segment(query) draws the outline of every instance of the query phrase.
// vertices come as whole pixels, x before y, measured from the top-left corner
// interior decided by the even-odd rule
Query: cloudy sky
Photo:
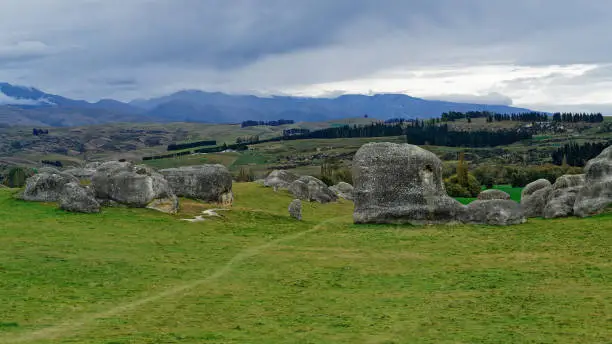
[[[183,89],[196,89],[234,93],[330,96],[346,93],[365,93],[398,92],[432,99],[509,104],[544,110],[576,110],[612,112],[612,1],[603,0],[161,0],[0,0],[0,81],[35,86],[50,92],[81,99],[115,98],[122,100],[156,96]]]

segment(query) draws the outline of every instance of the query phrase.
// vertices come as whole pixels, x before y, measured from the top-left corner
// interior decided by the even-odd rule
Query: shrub
[[[10,169],[4,181],[5,185],[12,188],[19,188],[25,186],[26,181],[28,177],[28,173],[24,169],[20,167],[15,167]]]
[[[241,167],[235,179],[239,182],[251,182],[255,180],[255,177],[253,172],[248,168],[243,166],[244,167]]]
[[[476,197],[481,191],[481,185],[477,179],[471,174],[467,174],[467,185],[462,185],[459,181],[458,175],[454,175],[449,178],[445,180],[445,188],[453,190],[460,190],[456,185],[463,189],[467,190],[467,196],[456,196],[449,193],[450,196],[457,197]]]
[[[466,198],[471,196],[469,191],[464,187],[458,184],[453,183],[449,183],[445,181],[445,188],[448,195],[452,197],[462,197]]]

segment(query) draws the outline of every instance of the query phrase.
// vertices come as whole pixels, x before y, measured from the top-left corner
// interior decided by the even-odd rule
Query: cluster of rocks
[[[555,218],[573,216],[585,217],[599,214],[612,203],[612,146],[607,148],[597,157],[589,161],[585,167],[585,174],[577,175],[566,175],[559,177],[553,185],[547,180],[541,179],[529,184],[523,189],[521,202],[527,218],[536,217]]]
[[[44,168],[28,179],[21,197],[27,201],[50,202],[58,202],[60,208],[70,212],[98,213],[102,206],[124,206],[138,208],[147,208],[171,214],[177,213],[179,206],[178,196],[181,196],[228,205],[233,201],[231,173],[223,165],[206,165],[163,170],[158,172],[145,165],[135,165],[129,162],[110,161],[110,162],[89,164],[83,168],[61,171],[51,168]]]
[[[284,170],[274,170],[261,182],[264,186],[273,188],[276,191],[280,189],[286,189],[298,199],[312,202],[325,203],[335,202],[340,198],[351,200],[353,199],[353,185],[343,182],[341,182],[333,186],[329,187],[322,181],[317,178],[310,176],[300,176],[290,171]]]
[[[406,223],[418,225],[423,224],[456,223],[507,225],[525,223],[527,218],[543,216],[549,218],[568,216],[572,215],[587,216],[599,213],[612,203],[612,147],[607,148],[602,154],[588,163],[585,169],[585,175],[572,176],[568,175],[558,178],[554,185],[546,180],[539,180],[524,187],[521,204],[512,201],[507,193],[496,190],[486,190],[479,195],[477,200],[465,206],[447,195],[442,180],[442,163],[436,155],[417,146],[406,144],[380,143],[371,143],[360,147],[353,160],[353,177],[355,186],[353,194],[355,204],[354,223]]]

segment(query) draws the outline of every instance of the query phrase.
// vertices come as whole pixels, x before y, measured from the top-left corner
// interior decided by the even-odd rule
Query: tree
[[[468,169],[465,160],[465,154],[464,152],[460,152],[459,157],[459,159],[457,167],[457,180],[458,184],[464,187],[468,187]]]

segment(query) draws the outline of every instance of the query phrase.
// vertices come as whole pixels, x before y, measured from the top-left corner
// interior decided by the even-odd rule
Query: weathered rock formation
[[[279,188],[288,188],[290,184],[299,179],[300,178],[297,174],[284,170],[274,170],[265,178],[264,182],[264,186],[268,187]]]
[[[96,173],[96,169],[90,168],[75,168],[71,169],[68,169],[63,171],[64,173],[69,174],[75,177],[80,180],[91,180],[95,174]]]
[[[494,199],[490,200],[477,200],[470,203],[467,208],[463,222],[467,223],[495,225],[504,226],[525,223],[526,219],[524,215],[523,210],[520,204],[511,200]]]
[[[290,204],[288,208],[288,211],[291,217],[301,221],[302,217],[302,203],[300,199],[294,199]]]
[[[573,210],[575,215],[582,217],[598,214],[612,204],[612,145],[603,151],[599,156],[589,161],[585,167],[585,185],[577,195]]]
[[[211,164],[207,165],[193,166],[161,170],[160,172],[168,182],[176,195],[179,196],[202,200],[208,202],[214,202],[229,205],[233,202],[232,183],[232,176],[225,166],[218,164]]]
[[[510,197],[511,198],[509,194],[503,191],[495,189],[489,189],[481,192],[478,196],[478,200],[510,200]]]
[[[348,200],[353,200],[353,194],[354,188],[352,185],[345,182],[339,182],[339,183],[333,186],[329,187],[329,189],[333,192],[339,197]]]
[[[94,193],[91,189],[85,188],[74,182],[65,184],[59,198],[59,205],[61,209],[72,212],[89,213],[96,213],[100,212],[100,204],[96,201]]]
[[[527,218],[542,217],[550,194],[552,191],[552,185],[547,179],[539,179],[527,185],[523,190],[521,196],[521,205]]]
[[[27,201],[48,202],[54,202],[58,201],[65,185],[72,182],[78,183],[79,181],[74,176],[60,172],[55,169],[46,169],[45,172],[36,174],[27,179],[25,189],[22,195],[22,198]]]
[[[143,165],[134,165],[128,162],[121,162],[112,161],[103,164],[99,166],[96,173],[92,179],[92,186],[95,191],[96,197],[100,199],[112,201],[132,207],[148,208],[168,213],[176,213],[178,210],[178,200],[165,178],[160,174],[148,167]]]
[[[288,190],[297,198],[302,199],[300,200],[315,201],[321,203],[327,203],[337,201],[337,195],[332,191],[329,188],[323,181],[311,176],[304,176],[289,184]]]
[[[543,214],[545,218],[554,218],[565,217],[573,215],[573,209],[577,195],[584,186],[585,180],[585,175],[565,175],[558,178],[551,188],[553,189],[549,195]]]
[[[442,163],[436,155],[417,146],[406,144],[380,143],[370,143],[361,147],[354,156],[353,165],[354,194],[355,208],[353,217],[355,223],[408,223],[412,224],[445,223],[462,221],[466,207],[447,195],[443,185],[442,176]]]

